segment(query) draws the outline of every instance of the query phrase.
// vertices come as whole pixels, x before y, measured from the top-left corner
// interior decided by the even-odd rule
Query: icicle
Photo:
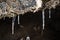
[[[43,25],[43,29],[44,31],[45,21],[44,10],[42,12],[42,18],[43,22],[42,27]]]
[[[17,17],[13,17],[12,22],[12,36],[14,33],[14,28],[15,18]]]
[[[26,40],[30,40],[30,37],[28,36],[27,35]]]
[[[51,18],[51,10],[49,8],[49,18]]]
[[[3,17],[3,20],[5,20],[5,17]]]
[[[19,22],[20,16],[18,14],[18,24],[20,24],[20,20]]]

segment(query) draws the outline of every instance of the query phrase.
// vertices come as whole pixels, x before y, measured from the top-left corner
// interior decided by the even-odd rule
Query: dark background
[[[15,27],[15,34],[13,36],[11,33],[11,28],[12,18],[7,18],[7,16],[5,20],[1,19],[0,20],[0,40],[20,40],[20,38],[24,37],[22,38],[26,38],[26,37],[28,34],[31,38],[31,40],[59,40],[60,38],[59,39],[60,34],[59,36],[60,32],[60,6],[57,6],[56,9],[53,9],[52,7],[51,12],[51,19],[48,18],[48,9],[45,10],[45,29],[42,33],[42,11],[39,11],[35,13],[29,12],[25,13],[24,15],[20,15],[20,24],[18,26],[17,22],[17,18],[16,16]],[[35,29],[34,30],[34,28],[35,28]]]

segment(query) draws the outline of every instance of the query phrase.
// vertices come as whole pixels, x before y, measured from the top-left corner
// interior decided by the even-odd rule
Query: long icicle
[[[18,14],[18,24],[20,24],[20,20],[19,22],[20,19],[20,16]]]
[[[49,9],[49,18],[51,18],[51,9]]]
[[[45,19],[44,10],[43,8],[42,14],[42,18],[43,22],[42,27],[43,25],[43,31],[45,27]]]
[[[14,28],[15,18],[17,17],[13,17],[12,20],[12,36],[14,33]]]
[[[42,13],[42,26],[41,37],[43,37],[43,33],[45,28],[45,17],[44,13],[45,15],[44,10],[43,8]]]

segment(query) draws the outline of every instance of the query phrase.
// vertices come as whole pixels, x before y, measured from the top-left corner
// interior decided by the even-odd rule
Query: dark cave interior
[[[8,18],[6,17],[5,21],[4,19],[0,19],[0,40],[20,40],[20,38],[24,37],[25,38],[27,36],[27,32],[28,34],[31,38],[31,40],[59,40],[60,38],[58,37],[60,32],[60,6],[57,6],[56,9],[53,9],[52,7],[51,12],[51,18],[49,20],[48,13],[48,9],[45,10],[45,29],[42,36],[42,33],[41,35],[42,27],[42,11],[39,11],[35,13],[29,12],[25,13],[24,15],[20,15],[20,24],[18,26],[17,22],[17,18],[16,16],[15,25],[15,34],[13,36],[11,33],[11,25],[12,21],[11,23],[12,19],[13,18]],[[34,29],[35,28],[37,29]],[[25,40],[26,39],[24,39],[24,40]]]

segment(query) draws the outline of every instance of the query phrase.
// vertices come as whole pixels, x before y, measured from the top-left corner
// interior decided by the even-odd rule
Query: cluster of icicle
[[[45,28],[45,11],[44,13],[45,9],[49,9],[49,20],[51,17],[51,8],[52,8],[56,9],[55,8],[58,4],[59,6],[60,0],[51,0],[49,1],[45,4],[44,10],[43,8],[42,13],[42,24],[43,22],[42,27],[43,25],[42,30],[43,28],[42,32]]]
[[[54,8],[55,9],[58,4],[59,6],[60,0],[51,0],[44,5],[46,6],[45,9],[48,8],[49,10],[49,18],[51,18],[51,8]]]
[[[20,17],[19,14],[23,14],[29,11],[34,12],[35,12],[39,9],[37,8],[41,8],[42,4],[42,0],[6,0],[6,2],[1,2],[0,5],[0,18],[4,18],[5,20],[5,17],[12,17],[12,36],[14,33],[14,25],[15,23],[16,15],[18,15],[18,24],[20,24],[20,19],[19,21]]]
[[[24,14],[26,12],[30,11],[34,12],[38,11],[38,9],[42,7],[42,0],[34,0],[36,1],[32,0],[27,0],[29,1],[25,0],[18,0],[20,1],[16,0],[8,0],[5,2],[0,3],[0,18],[3,17],[13,17],[12,20],[12,36],[14,33],[14,25],[16,17],[14,16],[18,15],[18,23],[19,25],[20,23],[19,17],[20,19],[19,15],[20,14]],[[52,0],[48,1],[45,5],[45,7],[46,8],[42,9],[42,19],[43,23],[42,26],[44,31],[45,23],[45,18],[44,11],[47,7],[49,10],[49,18],[51,18],[51,10],[49,9],[54,8],[55,8],[55,6],[59,4],[59,0]],[[26,37],[28,38],[25,40],[29,40],[31,39],[27,39],[30,37]],[[29,4],[29,2],[30,2],[30,3]],[[22,40],[22,39],[21,38],[21,40]]]
[[[59,0],[52,0],[48,1],[45,5],[45,7],[42,11],[42,24],[43,22],[42,27],[42,33],[45,28],[45,12],[44,12],[47,7],[49,10],[49,18],[51,18],[51,10],[49,9],[53,8],[57,7],[55,6],[59,4]],[[36,8],[33,12],[39,11],[37,10],[42,7],[42,1],[40,0],[35,0],[36,2],[36,7],[34,8]],[[12,25],[12,34],[14,34],[14,24],[15,18],[13,18]],[[19,14],[18,17],[18,24],[20,24],[19,21]],[[29,40],[31,39],[27,39],[25,40]]]
[[[3,18],[8,17],[12,17],[12,36],[14,33],[14,25],[16,17],[17,14],[18,16],[18,24],[20,24],[20,22],[19,17],[20,19],[19,14],[23,14],[30,11],[33,12],[35,12],[39,9],[37,8],[41,8],[42,4],[42,0],[6,0],[6,2],[1,2],[0,5],[0,19]]]
[[[1,2],[0,5],[0,18],[7,17],[12,17],[12,36],[15,32],[14,31],[14,27],[16,16],[17,14],[18,16],[18,24],[20,24],[20,19],[19,21],[20,17],[19,14],[23,14],[29,11],[34,12],[38,11],[40,7],[41,8],[42,8],[42,4],[43,4],[42,0],[27,0],[29,1],[25,0],[6,0],[6,2]],[[45,28],[45,9],[48,8],[49,10],[49,18],[51,18],[51,10],[49,9],[54,8],[55,8],[55,6],[59,4],[60,1],[58,0],[52,0],[48,1],[45,5],[45,6],[42,10],[42,32]],[[30,37],[28,36],[27,35],[26,40],[30,40]],[[23,40],[23,38],[19,39],[22,40]],[[30,2],[30,3],[29,4],[29,2]]]
[[[51,10],[49,9],[53,8],[57,7],[55,6],[59,4],[59,0],[49,0],[51,1],[47,2],[45,6],[46,6],[42,11],[42,35],[45,28],[45,9],[48,8],[49,10],[49,20],[51,17]],[[40,6],[39,5],[37,1],[37,6],[35,11],[33,12],[36,12],[37,11],[39,7],[42,7]],[[28,36],[27,35],[26,40],[30,40],[30,37]],[[22,40],[23,40],[23,38],[19,39]],[[38,1],[40,0],[36,0]],[[18,17],[19,19],[19,16]]]

